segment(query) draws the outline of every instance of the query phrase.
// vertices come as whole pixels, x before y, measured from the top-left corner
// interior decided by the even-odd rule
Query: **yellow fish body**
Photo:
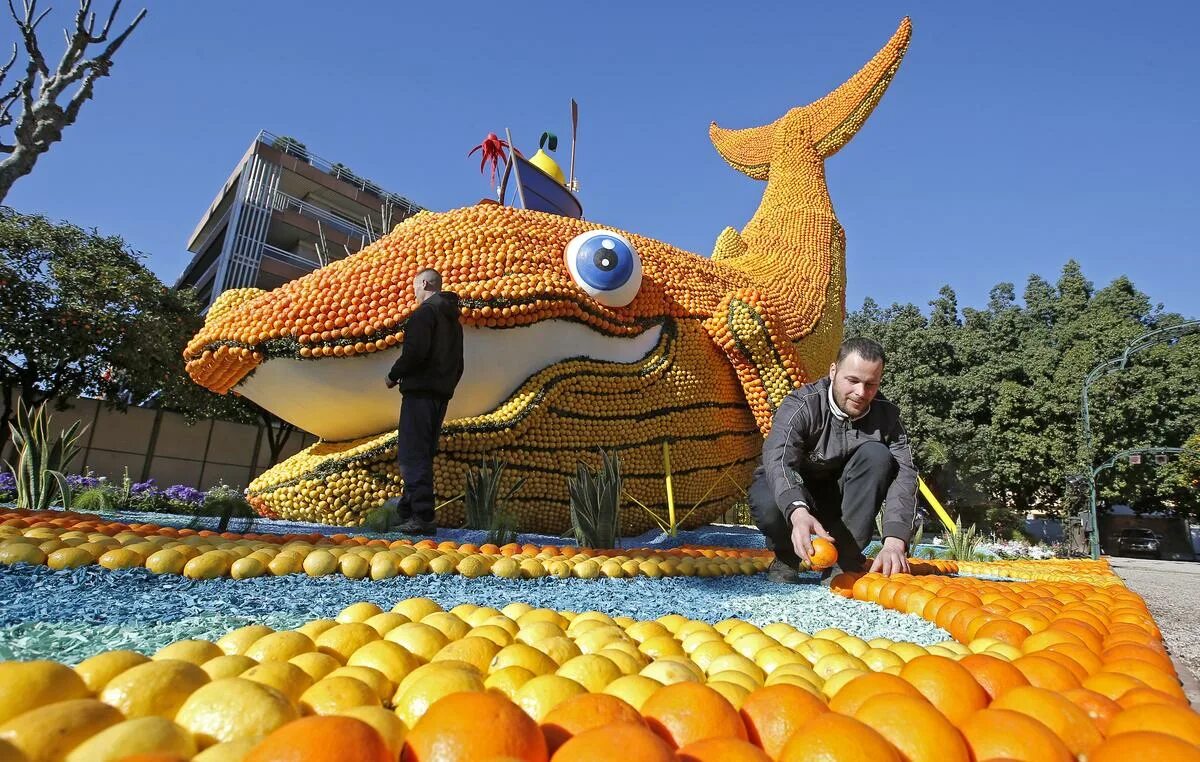
[[[620,455],[627,494],[664,514],[663,441],[670,441],[674,495],[690,526],[711,521],[738,498],[755,465],[773,412],[788,391],[823,374],[840,343],[845,306],[845,240],[825,186],[823,161],[848,142],[878,102],[897,70],[912,34],[907,18],[889,41],[856,75],[827,96],[761,127],[733,131],[712,125],[709,133],[719,153],[736,169],[768,183],[760,207],[741,233],[727,227],[709,259],[643,236],[586,221],[490,204],[412,217],[363,251],[273,290],[240,289],[222,294],[183,355],[193,380],[221,394],[232,389],[323,440],[262,474],[247,489],[252,502],[264,515],[350,525],[402,488],[395,461],[398,396],[382,382],[400,347],[406,318],[416,308],[410,285],[416,273],[431,266],[443,274],[445,289],[460,294],[466,371],[447,413],[434,478],[440,496],[461,494],[467,470],[487,455],[501,457],[527,482],[511,503],[522,531],[561,532],[569,526],[567,479],[580,459],[594,465],[599,447]],[[625,503],[621,530],[630,535],[654,526],[653,518]],[[440,510],[440,525],[462,525],[461,502]]]

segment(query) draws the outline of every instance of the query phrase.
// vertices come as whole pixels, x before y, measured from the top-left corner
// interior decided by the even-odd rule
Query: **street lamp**
[[[1184,451],[1179,448],[1144,448],[1125,451],[1114,456],[1107,462],[1096,468],[1091,467],[1094,461],[1090,424],[1088,389],[1093,382],[1102,376],[1124,369],[1132,355],[1151,346],[1166,342],[1173,343],[1181,336],[1200,331],[1200,320],[1191,320],[1143,334],[1128,345],[1120,356],[1101,363],[1094,367],[1084,380],[1082,392],[1082,424],[1089,490],[1089,509],[1091,525],[1091,554],[1093,559],[1098,559],[1100,553],[1096,490],[1096,476],[1106,468],[1111,467],[1120,456],[1146,452],[1161,454]]]

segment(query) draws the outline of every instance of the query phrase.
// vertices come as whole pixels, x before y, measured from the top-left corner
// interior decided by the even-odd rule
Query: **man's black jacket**
[[[403,393],[423,392],[447,399],[451,397],[463,373],[463,331],[459,321],[459,297],[453,292],[442,291],[431,296],[413,312],[406,324],[401,356],[396,360],[388,374],[390,380],[398,382]]]
[[[898,468],[896,476],[888,489],[883,520],[883,537],[895,536],[908,542],[911,536],[916,504],[917,476],[913,463],[907,435],[900,420],[899,408],[879,394],[865,414],[853,421],[840,410],[834,411],[830,391],[830,380],[826,378],[794,390],[787,395],[774,415],[771,429],[763,446],[763,460],[755,476],[767,479],[778,508],[789,519],[796,502],[801,502],[813,509],[817,508],[805,480],[837,480],[850,456],[860,446],[871,441],[881,442],[889,447]]]

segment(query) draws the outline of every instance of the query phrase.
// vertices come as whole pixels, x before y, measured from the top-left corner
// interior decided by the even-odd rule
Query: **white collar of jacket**
[[[830,410],[833,416],[840,421],[849,418],[848,414],[841,409],[836,403],[833,393],[832,386],[832,381],[830,381],[828,387],[828,401]],[[870,410],[870,404],[867,409],[860,415],[851,419],[852,423],[860,420],[869,414]]]

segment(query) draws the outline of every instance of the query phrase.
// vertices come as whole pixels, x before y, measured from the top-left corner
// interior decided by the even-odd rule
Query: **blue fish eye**
[[[579,286],[597,301],[607,306],[624,306],[630,303],[640,288],[641,280],[641,266],[640,259],[633,245],[622,235],[609,231],[599,230],[582,234],[570,242],[565,253],[566,263],[573,278]]]

